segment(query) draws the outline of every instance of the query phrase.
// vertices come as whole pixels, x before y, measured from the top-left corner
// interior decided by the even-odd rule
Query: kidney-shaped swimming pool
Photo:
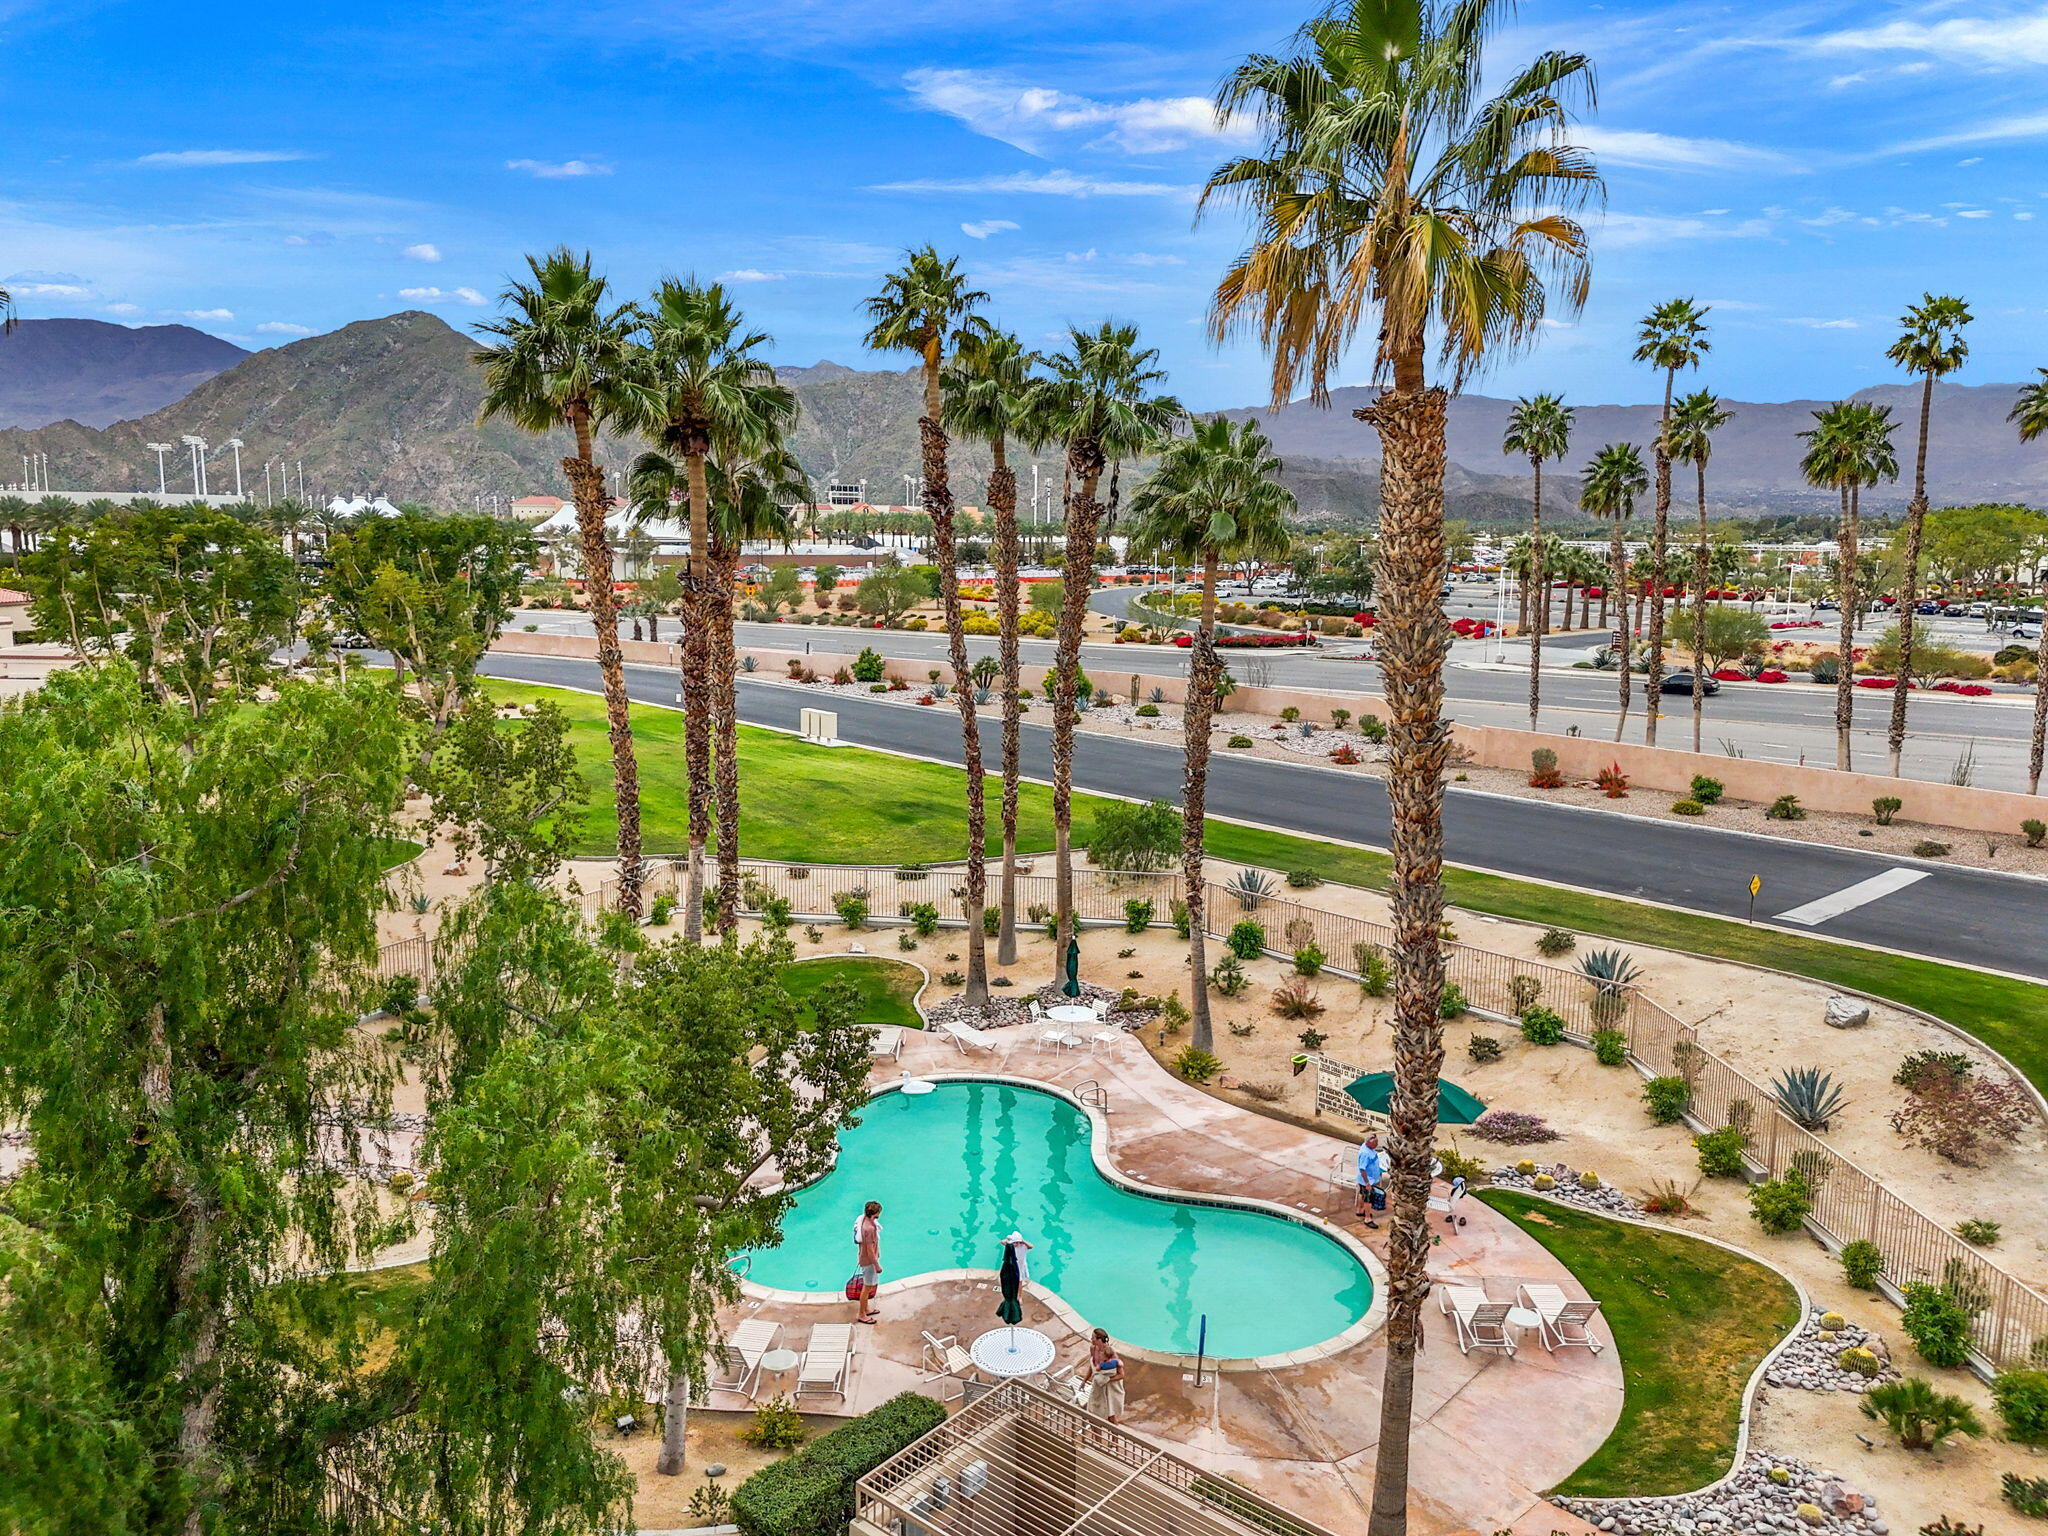
[[[1056,1095],[1003,1082],[940,1082],[930,1094],[884,1093],[865,1106],[861,1124],[844,1132],[834,1171],[797,1195],[779,1247],[752,1254],[748,1279],[776,1289],[810,1292],[838,1291],[853,1269],[852,1224],[867,1199],[882,1201],[884,1282],[956,1268],[996,1269],[1004,1237],[1015,1228],[1035,1245],[1028,1256],[1031,1276],[1118,1340],[1160,1352],[1193,1352],[1204,1314],[1211,1356],[1246,1357],[1300,1350],[1336,1336],[1365,1315],[1372,1299],[1372,1279],[1351,1251],[1303,1223],[1244,1208],[1204,1205],[1134,1193],[1104,1180],[1092,1160],[1087,1116]]]

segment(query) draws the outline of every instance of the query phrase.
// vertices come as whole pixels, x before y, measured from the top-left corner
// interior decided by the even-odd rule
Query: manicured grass
[[[802,960],[782,967],[781,985],[798,1007],[806,1012],[819,990],[831,980],[850,983],[859,995],[857,1019],[864,1024],[920,1029],[924,1023],[913,1002],[925,978],[915,966],[881,956],[853,956]]]
[[[964,775],[958,769],[852,748],[824,748],[783,734],[742,725],[739,730],[741,790],[741,850],[747,857],[839,863],[935,862],[961,858],[965,841]],[[644,851],[672,855],[687,850],[687,781],[683,751],[683,717],[673,710],[635,706],[632,723],[638,751]],[[574,852],[601,857],[616,847],[613,785],[602,700],[581,693],[489,680],[485,686],[493,699],[525,705],[545,698],[561,707],[571,722],[571,741],[591,792]],[[1036,851],[1052,846],[1051,793],[1044,786],[1024,785],[1020,798],[1019,847]],[[988,779],[989,853],[1000,853],[999,779]],[[1075,840],[1081,843],[1100,799],[1076,795]]]
[[[1743,1390],[1758,1362],[1799,1319],[1798,1295],[1786,1280],[1762,1264],[1683,1234],[1616,1221],[1516,1193],[1488,1190],[1480,1196],[1543,1245],[1598,1299],[1622,1361],[1625,1396],[1620,1419],[1604,1444],[1553,1492],[1586,1497],[1650,1496],[1690,1491],[1724,1474],[1733,1462]]]
[[[2048,1091],[2048,987],[1915,957],[1838,944],[1803,935],[1456,868],[1445,869],[1448,900],[1467,910],[1707,956],[1758,964],[1884,997],[1929,1012],[1974,1034],[2012,1061],[2036,1086]],[[1286,870],[1310,868],[1335,881],[1383,888],[1390,865],[1388,855],[1249,828],[1211,823],[1206,844],[1215,856]]]

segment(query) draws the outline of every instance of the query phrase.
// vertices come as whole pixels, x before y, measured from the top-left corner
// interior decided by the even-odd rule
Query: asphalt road
[[[1786,929],[1855,940],[1898,951],[2048,978],[2048,884],[2019,876],[1918,864],[1858,852],[1451,788],[1446,795],[1447,856],[1455,863],[1729,917],[1745,916],[1751,876],[1762,877],[1761,920],[1819,903],[1814,922]],[[1212,770],[1208,804],[1213,814],[1299,833],[1386,848],[1390,820],[1381,782],[1261,759],[1221,757]],[[1178,801],[1181,755],[1173,748],[1084,732],[1076,743],[1075,786],[1100,793]],[[952,713],[842,697],[834,701],[845,741],[958,762],[958,725]],[[488,655],[481,670],[508,679],[593,689],[598,685],[594,661]],[[793,729],[807,695],[778,684],[742,680],[739,713],[748,723]],[[674,704],[677,679],[663,668],[628,667],[629,690],[637,701]],[[1027,724],[1023,734],[1025,775],[1050,779],[1049,728]],[[1882,876],[1901,887],[1861,901],[1840,893]]]

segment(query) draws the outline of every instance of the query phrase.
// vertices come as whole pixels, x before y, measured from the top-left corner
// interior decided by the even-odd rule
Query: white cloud
[[[1573,128],[1570,138],[1609,164],[1669,170],[1790,173],[1804,169],[1795,159],[1779,152],[1722,139],[1683,137],[1653,132],[1616,130],[1587,126]]]
[[[1900,153],[1940,149],[1984,143],[2003,142],[2048,137],[2048,111],[1995,118],[1946,133],[1893,145],[1888,153]]]
[[[34,297],[54,299],[75,299],[90,296],[94,287],[86,278],[72,272],[34,269],[24,269],[7,275],[1,284],[16,298]]]
[[[1800,223],[1809,227],[1820,228],[1856,221],[1860,216],[1851,211],[1835,206],[1831,206],[1820,214],[1799,220]]]
[[[982,221],[964,222],[959,226],[963,233],[977,240],[985,240],[995,234],[1017,230],[1021,227],[1013,221],[1001,219],[991,219]]]
[[[471,287],[457,287],[447,290],[430,286],[398,289],[398,297],[407,301],[430,303],[452,302],[475,306],[481,306],[487,302],[483,294]]]
[[[719,280],[724,282],[741,283],[760,283],[780,281],[787,275],[782,272],[748,268],[728,271],[720,274]]]
[[[2032,221],[2035,217],[2035,213],[2028,211],[2017,211],[2013,214],[2013,218],[2018,221]]]
[[[1081,176],[1063,169],[1039,173],[1020,172],[974,178],[910,180],[869,186],[868,191],[908,193],[959,193],[980,194],[1021,193],[1082,198],[1097,196],[1147,196],[1191,198],[1194,189],[1185,185],[1159,182],[1103,180]]]
[[[1957,163],[1959,167],[1967,167],[1976,165],[1982,163],[1983,157],[1979,156],[1973,156],[1959,160]]]
[[[1956,217],[1964,219],[1983,219],[1992,217],[1990,210],[1978,209],[1963,209],[1957,211]]]
[[[1204,97],[1143,98],[1125,102],[1109,102],[1039,86],[1022,85],[988,73],[969,70],[918,69],[905,76],[904,84],[917,105],[957,118],[975,132],[1034,154],[1044,154],[1047,143],[1056,137],[1084,132],[1094,135],[1092,144],[1135,154],[1158,153],[1198,141],[1246,137],[1253,127],[1249,122],[1219,123],[1210,100]]]
[[[613,175],[613,167],[597,160],[571,159],[560,162],[550,162],[526,158],[505,161],[506,169],[525,173],[541,179],[558,179]]]
[[[141,313],[141,306],[133,303],[125,302],[117,302],[104,305],[103,308],[106,313],[119,316],[131,316]]]
[[[158,168],[199,168],[302,161],[312,157],[305,152],[285,150],[218,149],[195,149],[189,150],[155,152],[138,157],[133,163],[139,166]]]
[[[1770,234],[1770,224],[1764,219],[1747,219],[1730,223],[1701,217],[1617,213],[1610,211],[1589,220],[1590,236],[1598,247],[1609,249],[1663,245],[1705,239],[1758,238]]]
[[[1782,323],[1813,329],[1832,330],[1852,330],[1861,328],[1861,323],[1853,319],[1842,318],[1786,317]]]
[[[233,312],[224,308],[180,311],[176,312],[185,318],[196,321],[217,322],[232,321],[235,317]]]
[[[258,324],[254,329],[259,333],[273,335],[299,337],[313,334],[313,328],[289,322],[272,321]]]
[[[433,243],[419,243],[404,248],[401,253],[406,258],[427,263],[438,263],[443,259],[441,251]]]
[[[1814,46],[1826,51],[1901,52],[1926,54],[1945,59],[2004,67],[2019,63],[2048,65],[2048,9],[2002,17],[1954,17],[1935,22],[1895,21],[1876,27],[1844,30],[1817,38]]]

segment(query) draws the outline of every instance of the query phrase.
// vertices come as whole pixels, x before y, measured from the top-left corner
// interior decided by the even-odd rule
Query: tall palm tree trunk
[[[1074,883],[1071,838],[1072,789],[1078,662],[1093,571],[1092,555],[1102,507],[1096,496],[1106,461],[1098,440],[1080,436],[1068,447],[1068,482],[1076,488],[1067,500],[1063,560],[1064,585],[1051,682],[1052,726],[1053,813],[1055,829],[1055,915],[1054,976],[1058,979],[1068,944],[1073,938]]]
[[[738,756],[736,690],[737,660],[736,633],[730,600],[711,605],[712,622],[707,635],[711,725],[713,729],[718,880],[716,908],[718,932],[726,936],[736,936],[741,900],[740,843],[740,798]],[[719,592],[730,592],[735,582],[741,551],[736,543],[716,565]]]
[[[711,608],[709,489],[704,452],[685,451],[689,502],[690,546],[684,603],[682,656],[687,787],[688,842],[683,936],[690,943],[702,942],[705,886],[705,853],[713,796],[713,749],[709,693]]]
[[[1669,445],[1669,431],[1675,373],[1667,368],[1660,428],[1655,448],[1654,513],[1648,598],[1648,669],[1645,686],[1645,744],[1655,746],[1661,710],[1667,562],[1668,522],[1672,496],[1672,462]]]
[[[923,505],[930,521],[957,705],[961,719],[967,803],[967,856],[963,908],[966,924],[967,972],[963,1000],[971,1008],[985,1008],[989,1000],[984,913],[986,902],[986,790],[977,710],[965,639],[957,570],[956,511],[950,488],[946,433],[940,424],[940,382],[935,363],[926,369],[926,412],[919,424],[924,487]]]
[[[1908,506],[1903,579],[1898,610],[1899,674],[1902,682],[1910,674],[1917,616],[1918,576],[1927,503],[1925,474],[1935,374],[1931,372],[1924,377],[1918,434],[1913,495]],[[1891,776],[1900,777],[1903,745],[1907,731],[1908,691],[1903,685],[1892,693],[1888,734],[1888,763]]]
[[[595,632],[613,766],[617,823],[620,910],[635,919],[641,915],[644,872],[637,766],[618,630],[618,610],[612,580],[612,553],[605,525],[607,502],[603,470],[593,461],[591,434],[587,420],[575,422],[577,455],[561,460],[576,509],[589,610]]]
[[[1529,705],[1530,730],[1538,730],[1541,678],[1541,647],[1544,613],[1547,604],[1548,584],[1546,578],[1542,526],[1542,456],[1533,453],[1530,457],[1533,477],[1531,528],[1530,571],[1524,599],[1525,611],[1533,610],[1533,622],[1526,618],[1523,625],[1528,634],[1530,653]]]
[[[1383,682],[1390,711],[1388,792],[1391,810],[1391,919],[1395,932],[1394,1090],[1390,1107],[1392,1185],[1389,1220],[1387,1350],[1369,1536],[1404,1536],[1416,1357],[1421,1337],[1423,1305],[1429,1290],[1427,1208],[1442,1056],[1443,775],[1449,738],[1441,713],[1448,632],[1439,595],[1447,570],[1442,507],[1446,392],[1423,386],[1420,356],[1397,359],[1394,386],[1364,412],[1378,429],[1382,445],[1380,654]]]
[[[1835,705],[1838,769],[1846,772],[1851,770],[1853,710],[1853,640],[1856,615],[1856,578],[1858,498],[1855,486],[1844,486],[1841,495],[1842,516],[1838,541],[1840,616],[1840,658]],[[1902,671],[1898,685],[1903,688],[1906,681]]]
[[[1693,615],[1691,661],[1693,677],[1691,703],[1692,749],[1696,754],[1702,751],[1705,673],[1706,593],[1709,584],[1708,569],[1706,478],[1706,460],[1702,457],[1696,461],[1698,526],[1693,565]]]
[[[2044,622],[2037,650],[2036,692],[2032,717],[2028,766],[2029,794],[2039,794],[2044,762],[2044,745],[2048,745],[2048,622]],[[2043,617],[2048,620],[2048,604],[2044,604]]]
[[[1627,562],[1620,516],[1613,519],[1610,549],[1611,574],[1602,596],[1602,625],[1608,618],[1609,592],[1613,594],[1615,625],[1613,639],[1619,673],[1617,722],[1614,740],[1621,741],[1631,703],[1632,628],[1630,621],[1629,595],[1626,584]]]
[[[998,604],[1000,684],[1002,700],[1002,783],[1001,792],[1002,858],[1000,876],[997,964],[1007,966],[1016,962],[1016,854],[1020,788],[1021,716],[1019,642],[1019,573],[1021,564],[1016,475],[1007,463],[1004,439],[1000,435],[991,442],[994,464],[989,481],[989,501],[995,516],[993,550]]]
[[[1199,629],[1190,662],[1183,714],[1184,753],[1182,867],[1188,927],[1192,1043],[1201,1050],[1214,1051],[1213,1024],[1207,991],[1205,921],[1205,804],[1213,719],[1221,664],[1214,643],[1217,559],[1213,551],[1205,553]]]

